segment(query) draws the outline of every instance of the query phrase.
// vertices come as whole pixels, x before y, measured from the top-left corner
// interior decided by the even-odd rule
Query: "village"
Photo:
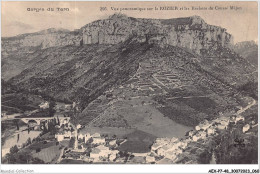
[[[80,162],[89,163],[116,163],[123,164],[121,163],[162,164],[171,164],[175,163],[179,160],[179,156],[184,152],[190,143],[208,139],[208,138],[216,136],[218,133],[227,129],[229,125],[243,124],[242,131],[244,134],[248,133],[250,129],[255,127],[259,124],[253,121],[249,122],[245,122],[245,118],[240,114],[252,106],[256,104],[255,100],[248,103],[248,107],[242,108],[242,107],[236,112],[224,115],[220,113],[218,118],[210,121],[205,120],[193,128],[195,129],[186,133],[186,137],[180,138],[175,138],[163,137],[157,138],[151,146],[149,152],[141,153],[136,153],[125,151],[120,151],[119,147],[128,141],[127,138],[118,137],[115,135],[113,136],[96,132],[90,132],[88,126],[83,126],[86,124],[78,124],[74,125],[70,120],[70,115],[63,116],[65,111],[78,110],[77,102],[70,104],[61,103],[57,102],[55,106],[55,113],[53,117],[55,120],[55,132],[54,134],[55,140],[59,145],[60,150],[56,152],[58,157],[54,163],[65,163],[69,164],[72,161],[80,163]],[[165,72],[163,75],[157,74],[153,77],[153,81],[136,81],[136,76],[131,79],[132,83],[127,86],[132,89],[135,88],[142,92],[148,90],[151,92],[158,92],[165,93],[164,89],[173,84],[176,83],[176,78],[174,73]],[[39,111],[47,110],[51,104],[47,101],[43,101],[39,106]],[[110,91],[106,92],[107,97],[111,97],[115,96]],[[29,125],[35,128],[40,126],[35,123]],[[148,65],[138,65],[142,68],[147,68]],[[39,157],[39,152],[36,151],[35,156]],[[133,99],[141,96],[131,96]],[[124,86],[120,86],[119,89],[125,88]],[[147,104],[151,103],[143,103],[143,105]],[[48,138],[43,140],[48,141]]]
[[[205,140],[210,137],[216,136],[220,132],[226,130],[230,124],[236,125],[237,123],[243,124],[242,132],[246,134],[249,133],[250,129],[256,127],[258,124],[253,121],[245,124],[245,118],[239,114],[235,114],[231,116],[221,116],[211,121],[206,120],[195,126],[194,130],[187,132],[186,137],[180,139],[176,138],[157,138],[151,147],[150,152],[144,153],[136,153],[121,151],[117,148],[128,140],[127,139],[117,138],[116,136],[110,137],[107,135],[102,135],[99,133],[90,134],[87,130],[87,128],[79,124],[75,126],[70,123],[65,121],[59,125],[59,131],[55,135],[56,140],[61,144],[67,144],[72,141],[73,146],[69,147],[65,147],[58,162],[62,160],[74,160],[83,161],[87,163],[139,163],[143,164],[147,163],[154,164],[171,164],[178,161],[178,156],[184,152],[189,143],[201,140]],[[242,108],[237,113],[240,113],[247,108]],[[251,105],[256,104],[253,101]]]

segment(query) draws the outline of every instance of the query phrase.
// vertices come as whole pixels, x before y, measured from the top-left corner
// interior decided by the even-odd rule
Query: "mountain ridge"
[[[72,102],[79,102],[81,112],[77,117],[72,119],[86,125],[106,112],[113,112],[109,103],[120,100],[122,105],[132,106],[137,105],[128,101],[136,102],[141,105],[153,103],[152,111],[160,113],[180,123],[190,126],[195,125],[203,119],[215,117],[220,111],[233,109],[241,105],[248,100],[246,96],[256,89],[247,88],[249,83],[257,80],[256,68],[243,58],[232,50],[231,37],[223,28],[207,25],[204,20],[197,16],[190,18],[185,18],[165,20],[167,24],[161,24],[161,20],[151,19],[140,19],[115,15],[107,19],[95,21],[84,26],[81,30],[85,35],[80,36],[80,31],[72,35],[66,31],[59,35],[52,36],[53,29],[40,36],[45,38],[44,42],[31,41],[32,37],[27,39],[28,43],[17,42],[16,47],[12,47],[8,54],[4,48],[2,52],[2,78],[11,84],[34,94],[48,95],[54,99]],[[121,120],[118,124],[128,125],[135,124],[128,116],[128,110],[125,118],[117,115]],[[140,95],[149,99],[136,100]],[[40,44],[33,49],[29,44]],[[210,39],[207,44],[202,45],[206,38]],[[246,95],[242,94],[243,89],[247,91]],[[223,36],[218,37],[218,33],[222,32]],[[175,36],[179,39],[176,43]],[[20,46],[26,43],[26,47]],[[157,105],[163,107],[157,109]],[[118,108],[121,108],[120,101]]]
[[[3,38],[2,43],[3,54],[9,55],[8,54],[16,49],[21,49],[29,51],[29,48],[38,47],[41,49],[58,46],[92,44],[117,44],[126,40],[134,35],[140,36],[140,42],[156,42],[164,45],[167,44],[187,48],[199,54],[201,49],[207,49],[214,41],[221,43],[222,46],[229,46],[233,45],[233,38],[231,34],[227,33],[225,29],[217,26],[209,25],[199,16],[194,16],[183,18],[159,19],[135,18],[120,14],[115,14],[105,19],[101,20],[97,20],[85,25],[79,29],[73,31],[69,31],[64,29],[49,29],[33,33],[26,34],[13,37]],[[14,48],[15,45],[18,48]]]

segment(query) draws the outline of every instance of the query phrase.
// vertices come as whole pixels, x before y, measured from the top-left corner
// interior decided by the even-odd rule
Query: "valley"
[[[77,159],[79,163],[148,163],[209,163],[210,160],[201,161],[204,154],[209,160],[214,151],[219,164],[223,156],[221,149],[227,146],[217,139],[225,137],[235,130],[248,141],[257,134],[257,121],[255,117],[257,103],[257,65],[249,53],[243,54],[235,50],[231,35],[223,28],[207,24],[201,17],[195,16],[184,18],[162,19],[148,19],[134,18],[119,14],[115,14],[106,19],[92,22],[73,32],[62,30],[50,29],[31,34],[27,34],[10,38],[4,38],[2,44],[2,124],[6,124],[3,120],[7,115],[12,119],[29,115],[33,118],[46,117],[46,124],[52,128],[44,128],[45,132],[34,137],[34,142],[25,146],[20,151],[30,152],[33,157],[31,163],[39,158],[46,163],[68,163]],[[45,150],[41,153],[34,147],[35,143],[44,144]],[[240,114],[245,119],[241,122],[233,124],[232,119],[240,118]],[[57,122],[58,118],[67,118],[65,123]],[[110,155],[98,156],[100,151]],[[14,130],[12,126],[3,131]],[[251,128],[243,132],[244,126]],[[47,121],[47,117],[54,118]],[[197,126],[204,127],[197,130]],[[196,148],[201,145],[201,149]]]

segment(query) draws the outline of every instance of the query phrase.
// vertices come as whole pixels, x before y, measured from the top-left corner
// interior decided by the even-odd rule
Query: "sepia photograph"
[[[213,166],[228,164],[241,165],[240,171],[221,167],[203,171],[207,173],[259,173],[259,167],[251,168],[250,164],[258,167],[258,1],[203,1],[197,2],[177,1],[25,1],[1,1],[1,165],[8,167],[1,172],[11,173],[7,169],[17,164],[42,164],[42,173],[50,164],[70,166],[100,166],[138,164],[142,166],[180,166],[185,167],[206,164]],[[15,171],[14,173],[33,173],[33,171]],[[243,164],[248,165],[242,169]]]

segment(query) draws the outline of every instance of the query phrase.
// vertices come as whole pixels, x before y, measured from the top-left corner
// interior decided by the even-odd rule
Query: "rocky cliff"
[[[233,44],[233,39],[231,35],[226,32],[226,29],[219,27],[206,24],[204,20],[198,16],[194,16],[185,18],[177,18],[164,20],[160,19],[141,19],[128,17],[124,15],[118,15],[116,14],[109,17],[108,19],[96,21],[86,25],[87,26],[82,27],[83,35],[83,44],[116,44],[120,42],[124,41],[131,36],[137,36],[138,40],[141,42],[157,43],[161,45],[169,45],[182,47],[187,48],[200,54],[201,49],[207,49],[215,43],[221,43],[222,46],[229,46]]]
[[[135,37],[140,42],[156,43],[162,46],[169,45],[183,47],[200,54],[203,49],[207,49],[216,43],[229,47],[233,44],[233,37],[223,28],[207,24],[203,19],[198,16],[187,17],[185,18],[161,19],[148,19],[127,17],[127,16],[120,14],[114,14],[107,19],[95,21],[84,26],[79,30],[72,32],[65,30],[60,30],[50,29],[35,33],[22,35],[14,37],[2,39],[2,47],[3,51],[2,54],[7,54],[11,51],[19,50],[22,47],[24,51],[31,51],[29,50],[36,47],[43,49],[58,46],[72,45],[93,44],[117,44],[126,40],[131,37]]]

